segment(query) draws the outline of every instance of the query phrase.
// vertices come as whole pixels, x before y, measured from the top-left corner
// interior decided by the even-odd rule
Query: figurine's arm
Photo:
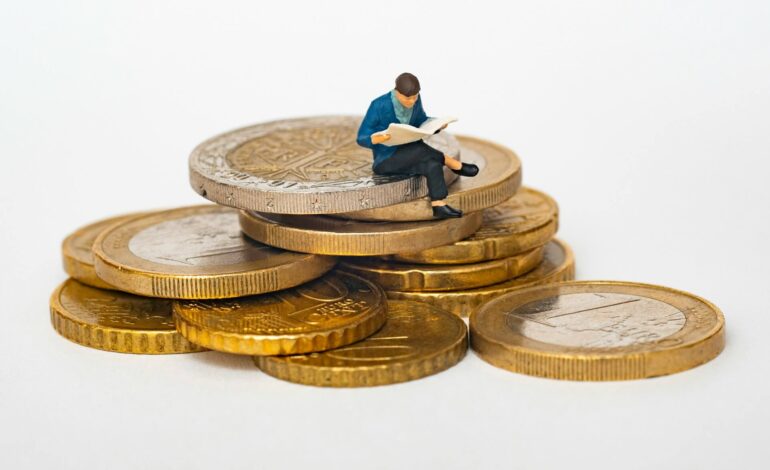
[[[379,113],[374,102],[372,102],[369,107],[365,116],[359,128],[357,138],[357,143],[362,146],[370,149],[374,146],[390,139],[390,135],[388,134],[373,136],[371,135],[384,129],[379,129]]]
[[[420,127],[428,118],[424,110],[421,102],[421,98],[418,98],[418,100],[414,107],[414,111],[416,115],[415,118],[415,127]]]

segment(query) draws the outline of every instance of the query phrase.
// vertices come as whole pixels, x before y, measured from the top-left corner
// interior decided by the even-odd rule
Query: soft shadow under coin
[[[194,359],[215,367],[226,368],[234,370],[247,370],[251,372],[257,370],[252,360],[251,356],[230,354],[213,351],[208,351],[188,356]]]

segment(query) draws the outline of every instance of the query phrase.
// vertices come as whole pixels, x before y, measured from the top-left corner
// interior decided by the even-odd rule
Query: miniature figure
[[[390,124],[407,124],[418,128],[429,120],[423,108],[419,94],[420,86],[418,78],[409,73],[403,73],[396,78],[394,89],[372,101],[358,131],[357,142],[361,146],[372,149],[374,157],[372,169],[377,175],[406,174],[418,174],[426,177],[434,217],[439,218],[461,217],[463,212],[450,206],[445,202],[448,192],[443,173],[444,164],[458,175],[472,177],[479,173],[478,165],[464,163],[428,145],[418,135],[413,142],[390,146],[386,143],[392,138],[388,131]],[[442,126],[435,130],[435,134],[445,128],[453,119],[437,121]]]

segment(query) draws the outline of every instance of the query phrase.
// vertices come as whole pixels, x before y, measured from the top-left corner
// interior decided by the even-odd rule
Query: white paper
[[[407,124],[395,123],[391,123],[387,129],[373,134],[374,135],[390,134],[391,138],[381,144],[388,146],[402,145],[416,141],[433,134],[447,124],[457,121],[457,118],[451,117],[444,117],[442,118],[429,118],[418,128]]]

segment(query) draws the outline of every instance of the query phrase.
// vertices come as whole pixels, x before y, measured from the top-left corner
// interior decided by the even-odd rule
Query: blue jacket
[[[364,147],[372,149],[374,158],[373,167],[390,157],[397,150],[398,146],[388,146],[381,144],[371,144],[371,134],[381,131],[386,130],[391,123],[399,123],[394,110],[390,92],[386,93],[372,101],[362,122],[359,128],[357,138],[357,143]],[[420,96],[417,100],[413,107],[413,111],[409,124],[413,126],[418,127],[426,121],[428,117],[423,109]]]

